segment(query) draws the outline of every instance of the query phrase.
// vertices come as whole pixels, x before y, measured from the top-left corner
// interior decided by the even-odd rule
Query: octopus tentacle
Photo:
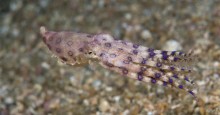
[[[100,62],[100,66],[101,65],[107,69],[114,71],[130,78],[149,83],[150,82],[154,84],[157,84],[163,86],[167,86],[173,88],[180,89],[188,93],[194,97],[195,98],[197,98],[195,94],[192,90],[192,89],[187,86],[180,83],[181,81],[177,79],[172,79],[172,78],[167,76],[167,75],[155,70],[151,68],[141,67],[141,71],[138,66],[139,65],[130,65],[130,68],[127,68],[123,66],[119,67],[114,65],[114,64],[107,62]]]
[[[171,61],[177,62],[178,61],[191,61],[193,56],[192,54],[193,54],[192,52],[186,53],[175,51],[165,51],[157,50],[150,48],[135,44],[134,44],[130,42],[126,42],[119,40],[117,40],[116,43],[118,46],[130,47],[126,49],[128,52],[132,52],[130,51],[135,50],[142,53],[139,55],[142,55],[144,57],[150,56],[147,53],[151,53],[152,55],[156,55],[152,58],[155,59],[161,59]],[[145,51],[146,53],[144,53]]]
[[[132,52],[128,52],[127,48],[122,47],[118,47],[121,45],[115,44],[115,42],[108,42],[104,43],[102,46],[101,45],[102,49],[106,49],[99,52],[101,53],[102,52],[108,52],[109,55],[112,54],[119,54],[116,52],[120,52],[117,50],[120,48],[121,59],[126,60],[128,60],[125,58],[130,58],[134,64],[135,63],[140,64],[152,67],[155,67],[165,70],[180,72],[191,72],[191,68],[188,68],[180,66],[180,67],[173,65],[169,65],[169,64],[157,61],[153,61],[148,58],[149,57],[144,57],[141,55],[136,55],[134,51],[135,51],[135,50]],[[109,59],[112,57],[110,56],[108,56],[108,60]],[[106,46],[106,44],[111,44],[111,47],[110,45]],[[140,52],[141,54],[144,53],[144,52]],[[145,51],[145,54],[149,54],[150,53],[146,53]],[[126,59],[123,59],[124,58]]]

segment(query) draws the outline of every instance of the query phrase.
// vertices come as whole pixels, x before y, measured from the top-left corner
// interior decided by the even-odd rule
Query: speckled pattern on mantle
[[[188,0],[183,1],[163,0],[152,1],[142,0],[137,1],[131,0],[64,0],[40,0],[36,1],[24,0],[9,0],[0,2],[0,102],[0,114],[5,115],[11,114],[14,115],[32,114],[36,115],[41,114],[56,114],[81,115],[90,114],[94,115],[109,114],[134,115],[138,114],[145,115],[180,115],[191,114],[195,115],[218,114],[220,111],[220,9],[220,2],[216,0],[202,0],[195,2]],[[95,64],[78,67],[69,66],[57,61],[46,48],[39,33],[39,28],[43,25],[52,30],[66,30],[89,33],[108,33],[118,39],[135,43],[157,49],[187,51],[193,49],[200,58],[195,64],[194,68],[196,72],[190,78],[194,80],[198,88],[198,98],[201,100],[197,102],[190,96],[178,91],[164,87],[132,80],[124,78],[120,75],[103,68]]]

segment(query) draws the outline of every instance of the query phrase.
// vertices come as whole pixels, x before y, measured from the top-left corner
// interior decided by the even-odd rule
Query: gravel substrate
[[[5,0],[0,0],[0,105],[0,115],[42,115],[46,114],[57,115],[135,115],[208,115],[220,115],[220,11],[220,1],[216,0],[185,0],[157,0],[153,1],[147,0]],[[170,50],[179,50],[187,52],[192,49],[199,57],[198,62],[195,62],[195,73],[191,76],[197,85],[199,101],[194,100],[190,95],[181,92],[177,90],[155,85],[132,80],[103,68],[96,64],[87,65],[80,67],[69,66],[57,61],[52,55],[44,44],[40,36],[39,31],[40,26],[45,26],[50,30],[68,30],[89,33],[108,33],[114,36],[115,38],[129,41],[157,49]]]

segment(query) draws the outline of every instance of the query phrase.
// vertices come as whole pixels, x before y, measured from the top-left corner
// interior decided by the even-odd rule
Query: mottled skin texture
[[[192,87],[194,84],[188,77],[192,71],[190,67],[192,59],[194,62],[194,56],[190,53],[186,54],[182,52],[172,51],[166,51],[156,50],[128,42],[116,40],[111,36],[107,34],[95,34],[95,35],[80,33],[62,31],[60,32],[47,31],[43,26],[40,29],[42,37],[44,42],[53,54],[58,57],[67,64],[76,65],[86,64],[90,61],[96,60],[100,65],[110,70],[114,71],[130,78],[146,82],[152,82],[152,83],[179,89],[187,92],[191,95],[196,98],[195,92],[193,92]]]

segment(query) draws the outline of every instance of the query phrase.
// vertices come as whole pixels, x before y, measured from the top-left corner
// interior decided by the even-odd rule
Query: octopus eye
[[[64,61],[67,61],[67,58],[63,57],[59,57]]]

